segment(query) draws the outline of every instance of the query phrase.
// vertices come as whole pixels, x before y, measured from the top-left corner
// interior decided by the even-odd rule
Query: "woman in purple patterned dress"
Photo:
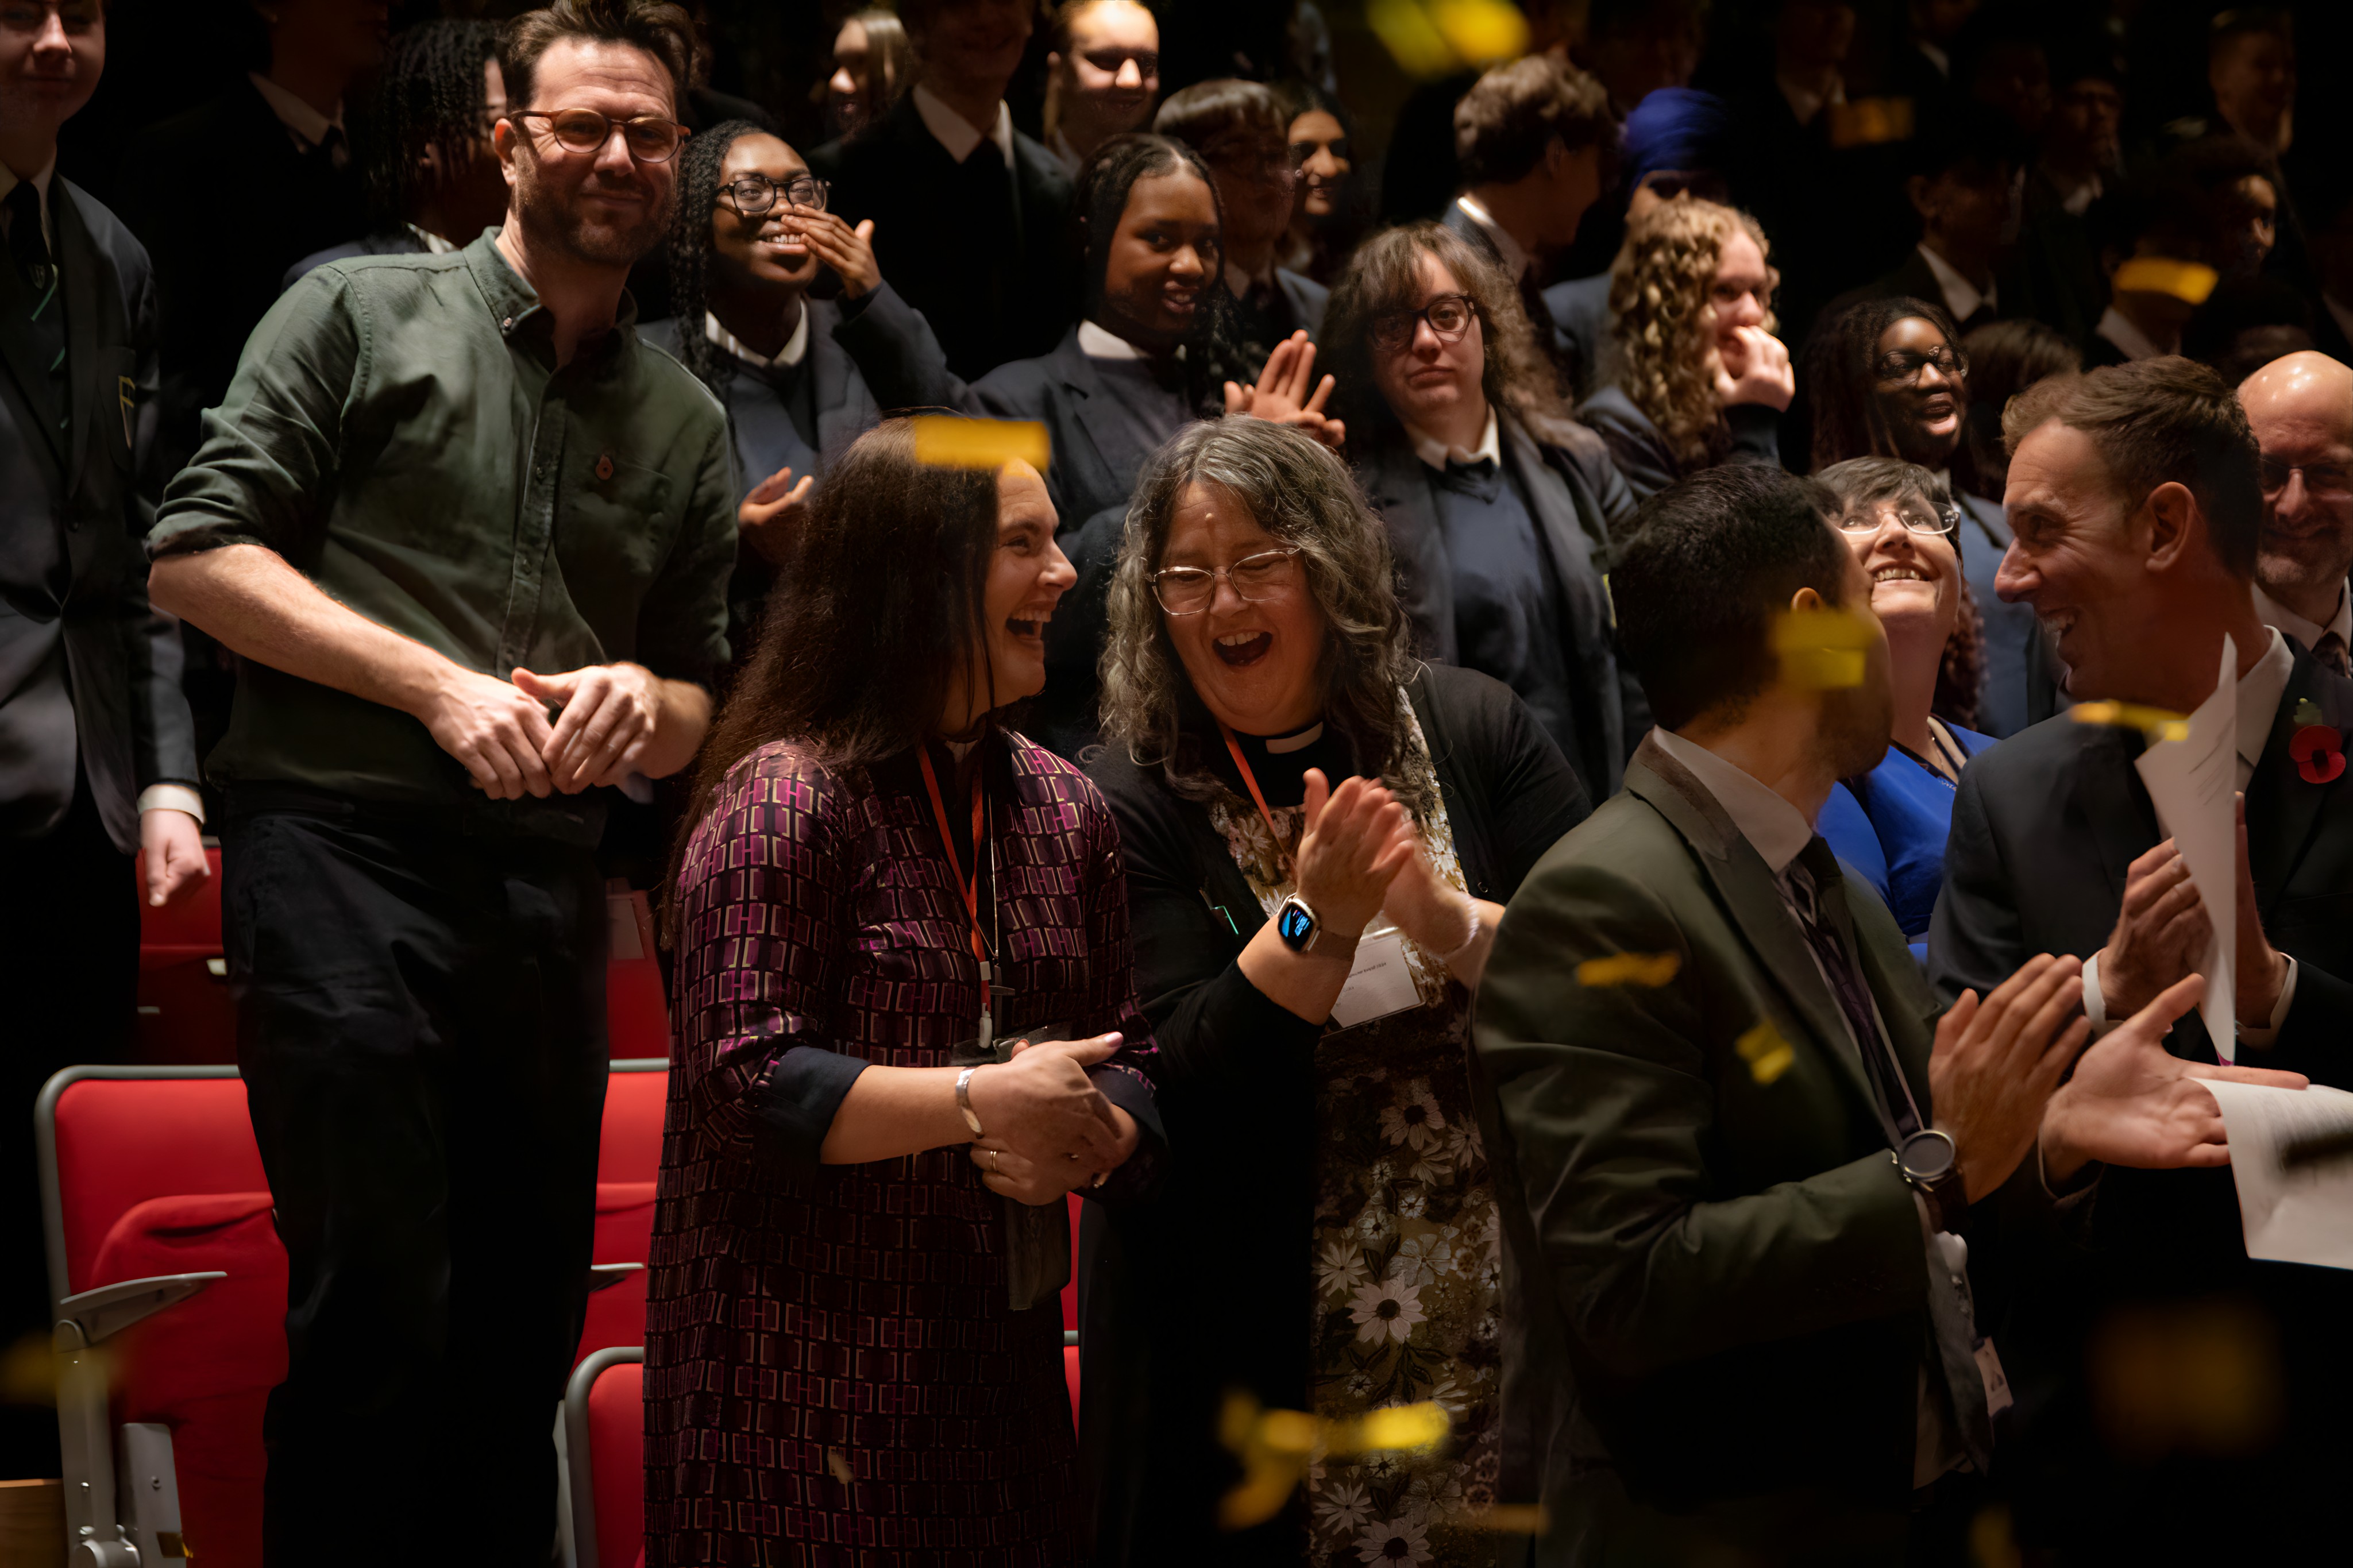
[[[742,680],[713,729],[671,889],[677,1031],[652,1257],[646,1366],[649,1568],[806,1564],[826,1568],[1054,1568],[1077,1560],[1082,1519],[1056,1296],[1070,1266],[1064,1194],[1117,1202],[1154,1182],[1163,1142],[1144,1064],[1152,1054],[1131,981],[1127,903],[1116,830],[1097,792],[1073,769],[997,721],[1043,683],[1043,625],[1074,575],[1054,542],[1055,516],[1036,471],[1016,463],[998,473],[920,466],[906,420],[863,437],[816,498]]]

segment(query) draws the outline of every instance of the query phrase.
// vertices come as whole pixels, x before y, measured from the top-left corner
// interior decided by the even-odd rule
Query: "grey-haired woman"
[[[1503,1289],[1492,1193],[1472,1110],[1466,1047],[1471,1001],[1504,897],[1590,805],[1577,777],[1517,697],[1488,676],[1417,662],[1385,531],[1338,458],[1297,429],[1233,418],[1188,427],[1146,467],[1125,521],[1103,667],[1105,750],[1090,772],[1120,824],[1136,942],[1138,991],[1161,1044],[1158,1092],[1179,1163],[1164,1198],[1094,1229],[1083,1334],[1086,1438],[1100,1478],[1098,1562],[1333,1560],[1493,1563],[1495,1540],[1472,1517],[1496,1496]],[[1262,1405],[1343,1420],[1388,1405],[1435,1400],[1453,1419],[1452,1439],[1431,1456],[1367,1461],[1320,1455],[1286,1512],[1253,1530],[1219,1534],[1217,1504],[1240,1472],[1218,1436],[1224,1400],[1237,1391]]]

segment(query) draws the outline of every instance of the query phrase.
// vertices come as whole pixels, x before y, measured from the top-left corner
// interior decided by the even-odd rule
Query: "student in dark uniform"
[[[1279,263],[1279,255],[1289,237],[1300,174],[1292,160],[1289,120],[1274,92],[1261,84],[1228,79],[1195,84],[1171,96],[1156,115],[1153,130],[1197,151],[1212,172],[1224,224],[1224,282],[1235,300],[1242,341],[1253,357],[1261,356],[1299,331],[1319,335],[1329,293],[1324,285]]]

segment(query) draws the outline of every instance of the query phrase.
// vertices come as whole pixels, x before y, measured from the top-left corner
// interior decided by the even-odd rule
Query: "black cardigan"
[[[1314,1058],[1321,1029],[1267,999],[1235,962],[1265,917],[1203,807],[1170,791],[1159,767],[1138,768],[1114,742],[1088,769],[1119,824],[1128,876],[1138,995],[1159,1044],[1156,1089],[1172,1155],[1163,1195],[1103,1220],[1090,1205],[1082,1246],[1082,1438],[1097,1487],[1097,1563],[1300,1562],[1302,1504],[1257,1531],[1221,1535],[1214,1525],[1215,1503],[1240,1472],[1216,1440],[1216,1419],[1224,1391],[1241,1387],[1267,1406],[1305,1410],[1313,1305]],[[1460,668],[1429,665],[1407,687],[1430,752],[1465,879],[1475,897],[1505,902],[1535,861],[1592,809],[1585,787],[1518,698],[1494,679]]]

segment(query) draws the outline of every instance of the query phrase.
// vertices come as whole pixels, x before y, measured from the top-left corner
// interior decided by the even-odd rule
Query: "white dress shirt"
[[[804,303],[793,331],[776,356],[765,356],[740,341],[721,323],[714,314],[705,310],[705,336],[732,355],[759,369],[797,366],[806,355],[809,339],[809,312]]]
[[[1406,430],[1421,461],[1432,468],[1443,471],[1451,459],[1467,465],[1483,458],[1494,461],[1500,468],[1500,445],[1498,422],[1491,406],[1488,413],[1481,441],[1476,449],[1467,450],[1449,444],[1429,433],[1408,424]]]
[[[995,143],[1009,174],[1016,164],[1014,132],[1008,106],[1000,100],[994,126],[986,135],[921,83],[913,87],[912,94],[917,113],[929,132],[957,163],[965,163],[985,140]]]
[[[2242,792],[2253,774],[2268,741],[2293,668],[2293,652],[2274,627],[2265,652],[2238,681],[2236,692],[2236,787]],[[2266,1027],[2239,1026],[2240,1039],[2251,1045],[2266,1046],[2273,1042],[2288,1014],[2295,996],[2298,972],[2297,960],[2287,954],[2287,971]],[[2082,975],[2084,1012],[2096,1038],[2126,1019],[2109,1020],[2099,982],[2096,952],[2084,960]],[[2214,918],[2231,918],[2210,910]]]
[[[341,103],[332,116],[323,115],[297,95],[260,73],[248,73],[248,79],[289,132],[299,152],[307,153],[325,142],[330,132],[343,132]],[[339,140],[332,156],[336,168],[343,168],[348,160],[347,142]]]
[[[1526,251],[1495,219],[1475,196],[1466,193],[1457,198],[1456,205],[1464,215],[1472,219],[1494,246],[1507,274],[1515,283],[1528,271],[1532,259]]]
[[[2274,600],[2259,586],[2253,591],[2257,613],[2265,624],[2295,639],[2309,650],[2316,649],[2323,636],[2334,631],[2348,650],[2353,650],[2353,595],[2348,595],[2345,585],[2340,584],[2334,613],[2326,625],[2312,622]]]
[[[56,163],[54,152],[49,161],[29,178],[37,192],[44,241],[53,258],[56,253],[54,226],[49,209],[52,184],[55,175]],[[13,232],[13,218],[9,208],[5,205],[16,187],[24,181],[5,163],[0,163],[0,239],[8,237]]]
[[[1936,279],[1945,304],[1957,325],[1967,321],[1981,307],[1998,310],[1998,284],[1990,281],[1981,290],[1926,243],[1915,247]]]
[[[1820,93],[1797,83],[1788,77],[1777,73],[1776,83],[1800,127],[1809,125],[1827,106],[1844,104],[1847,100],[1842,77],[1834,79],[1827,93]]]

